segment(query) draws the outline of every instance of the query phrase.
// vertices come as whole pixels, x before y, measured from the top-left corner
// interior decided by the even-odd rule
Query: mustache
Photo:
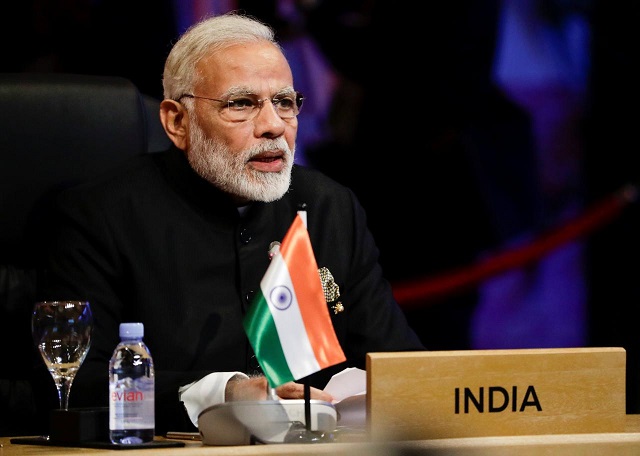
[[[247,158],[251,158],[259,154],[269,151],[278,150],[282,150],[287,156],[291,156],[293,153],[285,139],[282,137],[272,139],[268,139],[258,144],[253,146],[247,150]]]

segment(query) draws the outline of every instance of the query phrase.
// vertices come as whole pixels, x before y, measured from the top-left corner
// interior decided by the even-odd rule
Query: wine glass
[[[36,303],[33,312],[31,322],[32,335],[47,368],[53,378],[58,393],[60,410],[68,410],[69,396],[72,383],[90,348],[93,317],[89,302],[83,301],[44,301]]]

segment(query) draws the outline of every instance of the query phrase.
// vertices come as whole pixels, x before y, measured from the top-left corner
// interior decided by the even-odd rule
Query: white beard
[[[190,140],[191,148],[186,156],[192,168],[202,177],[221,190],[243,200],[269,202],[280,199],[289,189],[291,178],[291,172],[294,160],[295,148],[291,150],[283,136],[276,139],[267,139],[255,147],[236,153],[230,151],[228,147],[218,140],[206,137],[195,119],[191,117],[194,121],[190,130]],[[246,166],[250,158],[262,152],[279,148],[285,152],[283,158],[285,166],[280,172],[262,172]]]

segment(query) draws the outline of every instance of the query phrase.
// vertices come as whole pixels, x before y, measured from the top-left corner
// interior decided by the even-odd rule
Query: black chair
[[[141,94],[133,83],[124,78],[87,75],[50,73],[0,73],[0,349],[0,435],[32,435],[40,432],[42,424],[36,417],[38,412],[34,395],[34,387],[30,374],[34,363],[42,363],[31,339],[30,328],[30,314],[33,304],[38,297],[38,282],[41,272],[36,261],[40,230],[46,230],[46,203],[61,189],[85,181],[132,156],[163,149],[169,142],[159,122],[159,101]]]

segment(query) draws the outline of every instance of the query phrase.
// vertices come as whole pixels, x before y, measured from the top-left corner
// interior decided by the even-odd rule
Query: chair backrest
[[[0,75],[0,121],[0,211],[3,221],[0,231],[0,263],[7,261],[20,262],[23,257],[22,237],[31,211],[43,196],[56,189],[83,181],[126,158],[149,150],[149,132],[158,128],[159,120],[148,115],[145,99],[130,80],[117,77],[48,73],[13,73]]]
[[[34,347],[30,334],[30,312],[36,297],[36,270],[34,250],[39,244],[33,227],[46,220],[46,203],[61,189],[85,181],[130,157],[162,148],[169,141],[160,125],[158,111],[159,101],[142,95],[131,81],[120,77],[51,73],[0,73],[0,208],[0,347],[4,347],[0,371],[0,433],[20,433],[21,429],[16,421],[30,403],[26,381]],[[24,394],[21,398],[15,396],[16,391]]]

